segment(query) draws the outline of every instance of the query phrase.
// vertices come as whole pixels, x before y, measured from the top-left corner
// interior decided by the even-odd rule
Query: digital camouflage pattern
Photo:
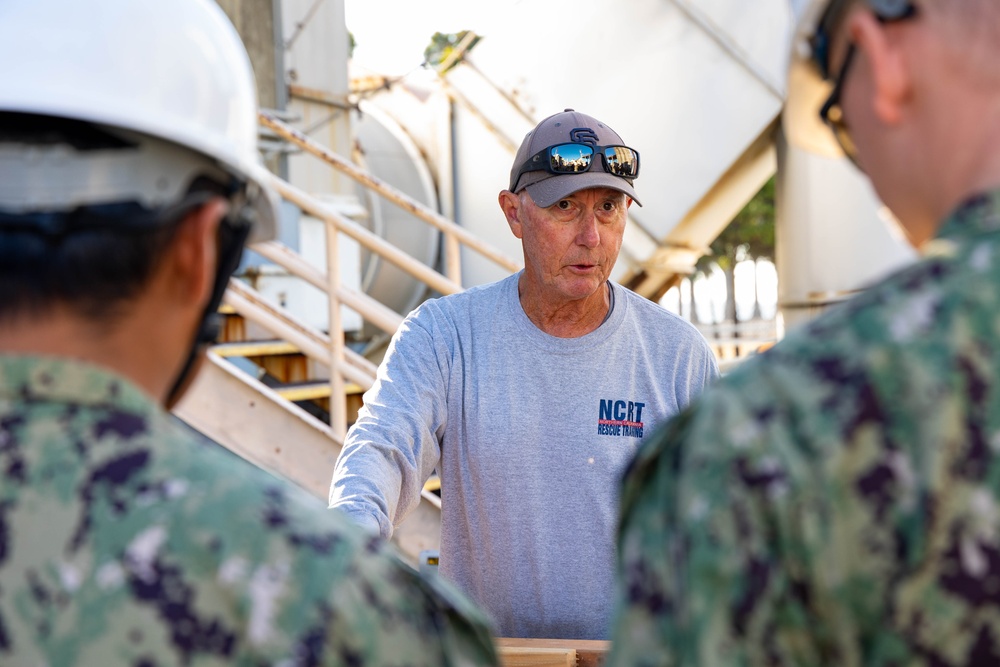
[[[821,317],[711,388],[641,450],[625,481],[620,537],[620,595],[609,665],[798,665],[935,666],[1000,664],[1000,192],[970,200],[944,224],[922,260]]]
[[[398,560],[384,542],[364,534],[318,500],[212,444],[198,439],[129,383],[92,366],[57,359],[0,357],[0,665],[35,666],[292,665],[493,665],[497,659],[481,612],[435,577],[423,578]]]

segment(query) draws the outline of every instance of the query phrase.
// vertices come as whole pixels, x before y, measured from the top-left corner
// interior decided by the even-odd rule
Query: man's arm
[[[422,486],[438,464],[440,456],[440,442],[447,419],[447,394],[446,373],[449,355],[441,336],[434,337],[426,327],[434,325],[423,307],[407,318],[393,337],[373,387],[366,394],[357,421],[350,430],[334,471],[329,498],[330,507],[339,509],[360,525],[387,538],[391,537],[393,530],[419,502]]]

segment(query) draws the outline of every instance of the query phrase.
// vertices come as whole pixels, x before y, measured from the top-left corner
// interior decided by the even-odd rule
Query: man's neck
[[[964,87],[955,92],[946,88],[940,95],[942,99],[927,113],[935,124],[924,130],[924,136],[940,138],[931,144],[931,152],[922,157],[928,167],[923,181],[914,185],[919,188],[926,203],[926,218],[920,241],[927,241],[935,235],[943,222],[964,202],[974,195],[1000,189],[1000,89],[995,88],[966,92],[975,83],[964,79]],[[959,105],[955,100],[960,98],[964,101]]]
[[[519,299],[523,310],[531,322],[542,331],[552,336],[562,338],[575,338],[583,336],[599,328],[608,316],[610,311],[610,284],[605,282],[600,289],[584,299],[554,302],[546,300],[540,296],[524,289],[523,280],[518,287]]]
[[[163,360],[155,353],[159,345],[149,340],[148,327],[130,326],[128,322],[96,323],[61,307],[40,316],[24,316],[0,326],[0,349],[5,354],[49,356],[80,360],[101,366],[133,382],[155,401],[162,402],[171,379],[163,370]]]

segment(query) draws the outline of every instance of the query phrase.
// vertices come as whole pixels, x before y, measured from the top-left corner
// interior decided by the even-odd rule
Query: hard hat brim
[[[274,236],[278,211],[276,199],[264,194],[270,181],[263,177],[258,149],[257,94],[249,57],[232,23],[215,1],[193,0],[186,2],[135,2],[131,0],[104,0],[96,10],[94,3],[51,0],[40,2],[0,3],[0,43],[8,56],[0,59],[0,111],[60,117],[135,132],[172,143],[205,156],[238,179],[257,184],[249,193],[249,202],[256,210],[254,240]]]
[[[278,229],[280,198],[270,185],[273,175],[262,166],[254,165],[249,168],[247,176],[254,185],[247,203],[255,210],[256,220],[247,241],[250,244],[276,239]]]

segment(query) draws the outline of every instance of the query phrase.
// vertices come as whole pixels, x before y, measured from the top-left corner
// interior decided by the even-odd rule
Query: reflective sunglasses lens
[[[563,144],[549,148],[550,167],[553,173],[577,173],[587,171],[590,166],[594,152],[592,147],[580,144]]]
[[[636,178],[638,170],[638,155],[633,149],[623,146],[611,146],[604,149],[605,162],[607,170],[611,173],[617,176],[627,178]]]

